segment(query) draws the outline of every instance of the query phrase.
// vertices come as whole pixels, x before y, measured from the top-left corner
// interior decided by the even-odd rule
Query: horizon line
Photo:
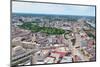
[[[16,12],[12,12],[13,15],[13,13],[17,13],[22,14],[20,13],[25,14],[36,14],[47,15],[58,15],[69,16],[65,14],[53,14],[41,13],[28,13]],[[91,16],[89,15],[68,15],[71,16]],[[90,15],[92,16],[90,17],[96,17],[94,16]]]

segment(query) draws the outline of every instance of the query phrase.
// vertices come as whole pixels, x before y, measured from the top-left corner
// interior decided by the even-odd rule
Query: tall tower
[[[33,44],[36,40],[36,38],[35,34],[32,34],[32,42]]]

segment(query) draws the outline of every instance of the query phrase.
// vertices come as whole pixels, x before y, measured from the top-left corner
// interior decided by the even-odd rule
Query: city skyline
[[[41,14],[49,14],[64,15],[72,15],[87,16],[95,16],[95,6],[87,6],[73,5],[69,5],[55,4],[40,3],[23,2],[12,2],[12,6],[13,4],[12,8],[12,12],[15,13],[26,13]]]
[[[96,25],[95,6],[87,6],[71,5],[65,4],[67,5],[61,4],[53,4],[34,2],[35,3],[27,2],[13,2],[12,7],[11,27],[11,52],[11,65],[12,67],[26,65],[35,65],[44,64],[42,65],[49,64],[53,64],[70,63],[89,62],[95,62],[96,60]]]

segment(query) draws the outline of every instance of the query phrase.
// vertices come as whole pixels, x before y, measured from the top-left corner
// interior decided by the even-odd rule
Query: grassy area
[[[62,34],[66,32],[62,29],[55,28],[47,27],[41,27],[40,33],[41,32],[49,34]]]
[[[67,30],[65,34],[64,32],[64,37],[67,41],[68,37],[65,35],[70,35],[68,34],[72,32],[73,31]]]
[[[33,32],[40,32],[52,35],[56,35],[54,34],[58,35],[66,33],[65,32],[65,30],[56,28],[48,27],[42,27],[38,26],[35,22],[28,22],[24,23],[21,25],[19,25],[17,26],[23,29],[31,30]]]
[[[93,38],[94,40],[95,38],[95,36],[91,33],[87,33],[88,36]]]
[[[95,34],[94,36],[91,32],[91,30],[86,30],[82,29],[87,33],[88,36],[93,38],[94,40],[95,38]]]

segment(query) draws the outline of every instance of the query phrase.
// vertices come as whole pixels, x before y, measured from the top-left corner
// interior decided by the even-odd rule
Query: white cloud
[[[31,3],[27,2],[29,3],[25,2],[13,2],[12,5],[13,5],[12,10],[14,12],[56,12],[54,13],[59,12],[63,12],[64,11],[64,7],[63,9],[62,5],[57,5],[53,4],[52,6],[52,4],[48,4],[38,3]]]
[[[95,13],[95,8],[93,7],[87,6],[73,5],[69,5],[55,4],[40,3],[25,2],[12,2],[12,12],[27,13],[36,13],[51,14],[58,14],[73,15],[91,15],[92,16],[93,15],[94,17]]]

